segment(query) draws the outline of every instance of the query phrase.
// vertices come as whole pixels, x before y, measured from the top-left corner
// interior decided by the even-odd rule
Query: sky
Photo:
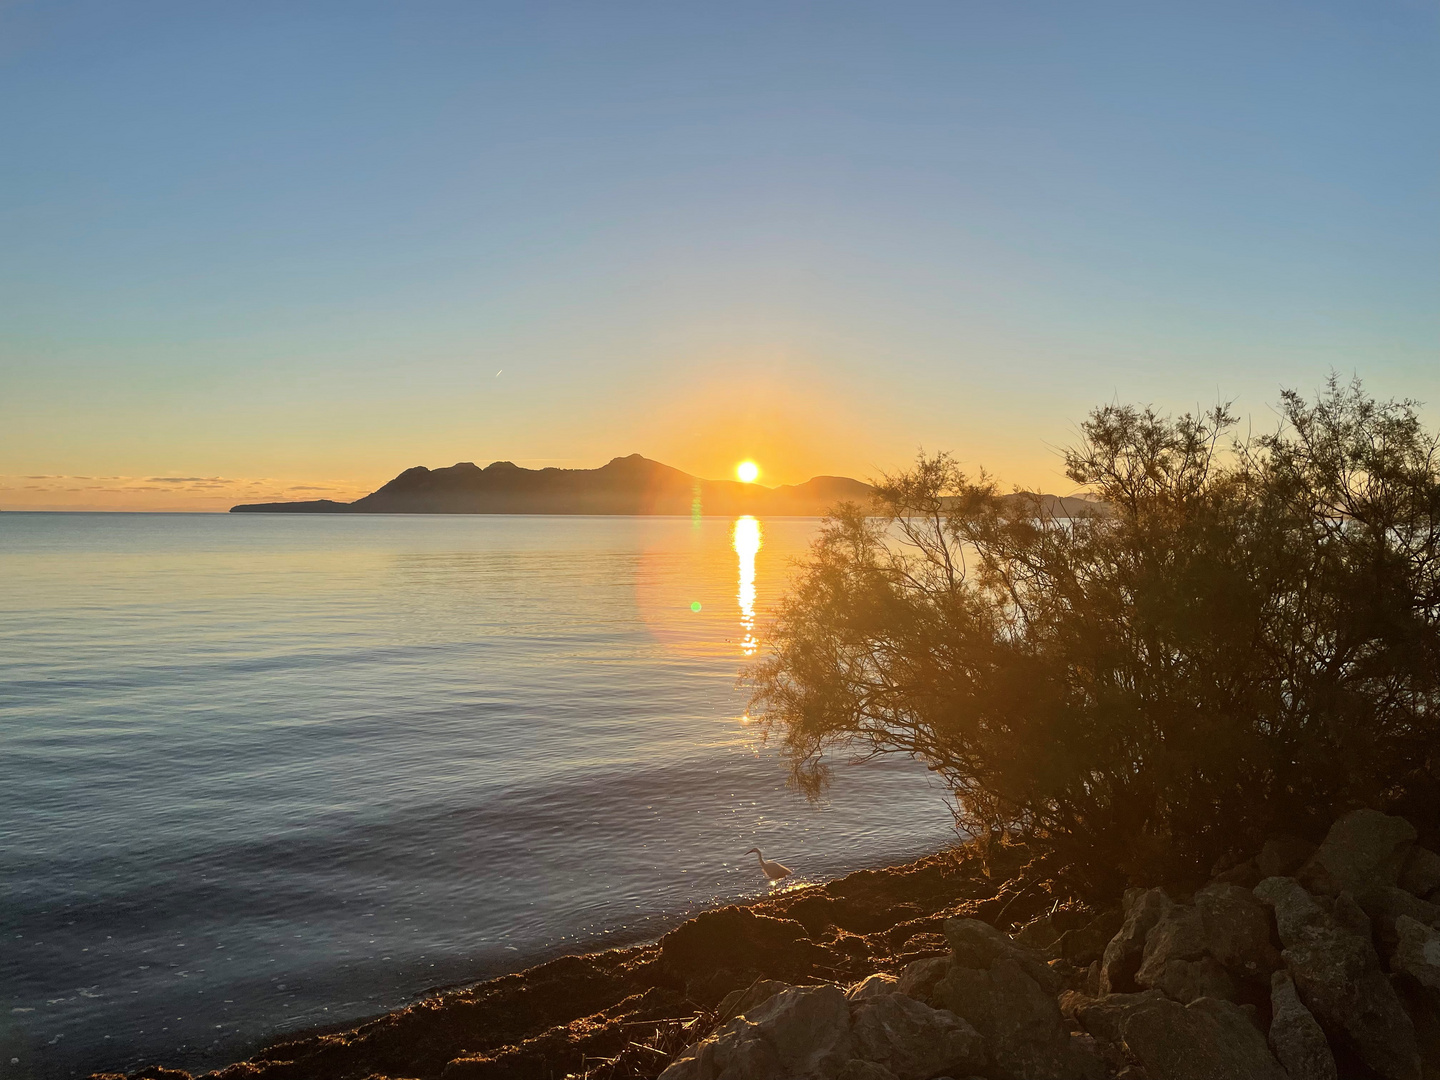
[[[1265,428],[1282,387],[1314,391],[1331,371],[1359,375],[1377,396],[1418,398],[1431,428],[1440,426],[1440,9],[1430,2],[879,2],[266,2],[0,2],[0,508],[203,509],[269,498],[357,497],[410,466],[510,460],[525,466],[594,467],[633,451],[712,478],[753,457],[770,484],[834,473],[864,478],[940,449],[1010,485],[1071,492],[1057,456],[1092,406],[1116,400],[1181,411],[1225,401]]]

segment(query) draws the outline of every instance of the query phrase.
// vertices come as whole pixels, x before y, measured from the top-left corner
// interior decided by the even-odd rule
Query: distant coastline
[[[769,488],[752,482],[706,480],[633,453],[595,469],[526,469],[504,460],[482,468],[468,462],[433,470],[420,465],[406,470],[375,492],[349,503],[326,499],[236,505],[230,513],[343,514],[503,514],[625,516],[733,516],[743,514],[782,516],[820,516],[845,501],[868,505],[874,492],[871,485],[848,477],[817,476],[801,484]],[[1081,498],[1041,495],[1047,512],[1064,517],[1095,511],[1100,504]]]

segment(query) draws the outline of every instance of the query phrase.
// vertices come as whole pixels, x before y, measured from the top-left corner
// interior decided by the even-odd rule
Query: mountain
[[[869,505],[871,485],[845,477],[819,476],[800,484],[768,488],[755,484],[701,479],[637,454],[616,458],[598,469],[526,469],[504,460],[482,468],[467,462],[433,470],[420,466],[408,469],[376,491],[351,503],[323,500],[236,505],[231,513],[349,513],[468,514],[733,516],[740,514],[765,514],[773,516],[820,516],[843,500]],[[1045,511],[1056,516],[1076,516],[1099,509],[1099,504],[1079,497],[1038,496]],[[1019,494],[1004,497],[1009,501],[1036,497]]]
[[[865,483],[842,477],[818,476],[804,483],[771,488],[734,481],[703,480],[635,453],[594,469],[526,469],[504,460],[482,468],[468,462],[433,470],[420,466],[408,469],[376,491],[350,504],[326,500],[238,505],[230,512],[259,513],[395,513],[641,515],[706,515],[731,516],[744,513],[789,516],[818,516],[840,501],[868,502],[871,488]]]

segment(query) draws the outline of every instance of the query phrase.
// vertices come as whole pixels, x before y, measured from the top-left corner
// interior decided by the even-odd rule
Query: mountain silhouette
[[[253,513],[354,513],[610,515],[714,515],[757,514],[808,516],[822,514],[839,501],[869,502],[871,486],[845,477],[819,476],[801,484],[769,488],[756,484],[702,479],[637,454],[616,458],[598,469],[526,469],[507,461],[496,461],[483,469],[468,461],[434,471],[423,466],[411,467],[376,491],[351,503],[322,500],[237,505],[230,512]]]
[[[322,500],[245,504],[232,507],[231,513],[304,513],[614,515],[678,515],[733,516],[739,514],[765,514],[773,516],[821,516],[843,500],[869,506],[872,486],[847,477],[817,476],[801,484],[769,488],[753,483],[706,480],[636,454],[615,458],[599,469],[526,469],[508,461],[497,461],[482,469],[469,461],[434,470],[421,466],[411,467],[376,491],[350,503]],[[1098,503],[1082,498],[1016,493],[1005,500],[1036,500],[1046,514],[1063,517],[1104,511]]]

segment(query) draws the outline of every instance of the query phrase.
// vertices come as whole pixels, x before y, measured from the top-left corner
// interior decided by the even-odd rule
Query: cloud
[[[288,499],[324,497],[349,502],[367,493],[374,485],[361,486],[351,482],[331,482],[294,478],[199,476],[109,476],[101,477],[60,474],[0,474],[0,490],[5,490],[4,509],[200,511],[222,511],[237,503],[283,501]]]

